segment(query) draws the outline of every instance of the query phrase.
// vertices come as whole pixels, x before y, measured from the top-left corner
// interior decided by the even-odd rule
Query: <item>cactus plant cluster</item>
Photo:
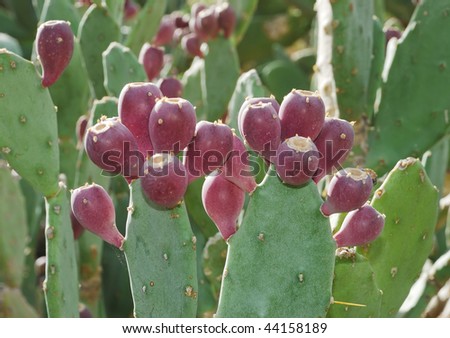
[[[385,317],[450,316],[449,283],[448,175],[450,98],[446,94],[450,43],[441,32],[450,27],[450,6],[442,1],[324,0],[275,1],[237,0],[174,1],[170,0],[127,1],[24,0],[12,2],[0,1],[0,254],[0,317]]]

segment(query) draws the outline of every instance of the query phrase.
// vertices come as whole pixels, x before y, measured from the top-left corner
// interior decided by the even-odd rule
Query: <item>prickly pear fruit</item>
[[[188,183],[186,171],[184,166],[174,155],[163,153],[165,154],[155,154],[146,162],[144,170],[144,177],[141,178],[141,184],[144,195],[152,202],[160,206],[170,209],[176,207],[182,199],[186,191]]]
[[[216,15],[218,16],[218,20],[219,28],[223,31],[225,38],[229,38],[233,32],[236,24],[236,16],[235,12],[229,3],[224,3],[216,7]]]
[[[352,211],[347,214],[339,231],[333,236],[336,242],[338,247],[351,246],[359,246],[367,244],[373,241],[379,236],[383,229],[385,221],[385,216],[381,214],[371,206],[367,204],[359,209]]]
[[[164,49],[160,47],[150,45],[149,43],[145,43],[142,47],[139,54],[139,61],[143,66],[149,80],[150,82],[159,75],[164,65]]]
[[[249,154],[244,144],[238,136],[234,135],[233,138],[233,148],[231,153],[222,170],[224,177],[231,182],[235,184],[244,191],[248,193],[252,192],[256,189],[257,185],[249,164],[249,160],[248,158]]]
[[[296,135],[310,138],[313,140],[317,138],[324,124],[325,118],[325,107],[323,101],[317,92],[306,91],[302,90],[292,90],[289,94],[285,96],[281,104],[279,114],[281,126],[281,139],[284,140]]]
[[[296,186],[302,185],[308,182],[317,170],[319,162],[319,158],[320,154],[311,139],[299,136],[294,136],[281,143],[277,150],[275,164],[276,171],[281,180],[285,183]]]
[[[189,14],[184,14],[181,12],[174,12],[170,15],[172,15],[174,23],[176,28],[185,28],[189,27],[189,18],[190,18]]]
[[[168,15],[164,15],[161,20],[159,28],[152,42],[156,46],[162,46],[168,44],[172,42],[174,32],[176,28],[175,24],[174,19],[172,16]]]
[[[201,11],[207,8],[206,4],[199,2],[195,3],[194,3],[191,8],[191,17],[195,18]]]
[[[163,95],[169,98],[171,98],[182,97],[183,89],[183,85],[180,80],[174,77],[166,77],[168,78],[163,78],[159,80],[157,84]]]
[[[70,212],[70,216],[71,224],[73,232],[74,238],[76,240],[83,234],[84,230],[84,228],[77,219],[73,213],[72,209]]]
[[[237,186],[229,181],[221,174],[216,173],[208,176],[202,186],[202,200],[205,211],[216,225],[225,240],[229,240],[227,239],[236,232],[236,223],[245,201],[245,192]]]
[[[334,213],[347,212],[359,208],[365,204],[369,198],[373,185],[372,177],[366,172],[357,168],[346,168],[336,173],[331,180],[327,192],[327,198],[320,208],[322,212],[326,217]]]
[[[280,105],[279,104],[273,96],[269,97],[262,97],[246,98],[239,111],[238,116],[238,126],[240,134],[243,135],[243,131],[240,129],[242,125],[242,121],[241,123],[240,120],[244,115],[243,111],[244,112],[247,109],[249,105],[260,103],[260,102],[265,103],[271,103],[278,115],[280,107]]]
[[[325,122],[319,135],[314,141],[315,144],[321,155],[320,157],[318,170],[315,174],[313,179],[316,183],[326,175],[331,173],[334,168],[341,169],[340,167],[348,155],[353,145],[354,137],[354,132],[352,124],[345,120],[334,118],[326,118]]]
[[[74,43],[74,38],[69,22],[58,20],[52,20],[41,24],[38,29],[36,39],[36,47],[37,55],[41,63],[43,72],[42,77],[42,85],[47,88],[56,82],[70,62],[73,53]]]
[[[155,105],[156,100],[160,99],[163,95],[157,86],[152,83],[140,83],[138,82],[125,85],[120,94],[118,104],[118,112],[121,123],[125,125],[135,137],[137,142],[138,148],[145,158],[152,155],[153,147],[151,143],[148,127],[149,116]]]
[[[85,139],[85,149],[88,156],[92,162],[102,169],[113,174],[120,174],[127,178],[134,178],[139,177],[139,172],[143,167],[144,158],[138,150],[136,139],[130,131],[120,122],[119,118],[108,118],[103,117],[98,123],[88,129]]]
[[[201,47],[202,43],[199,38],[195,33],[191,33],[183,36],[181,40],[181,45],[184,51],[185,50],[189,55],[193,56],[197,56],[201,58],[205,57],[204,56],[203,52],[201,51]]]
[[[233,133],[230,127],[220,122],[213,122],[201,121],[196,125],[195,132],[195,136],[192,141],[188,146],[185,153],[184,162],[189,176],[189,180],[191,181],[204,175],[208,175],[215,170],[222,167],[233,149]]]
[[[82,226],[100,237],[105,241],[119,248],[122,248],[124,238],[117,228],[115,222],[115,211],[113,203],[110,197],[103,187],[94,183],[92,184],[83,186],[73,190],[71,196],[71,206],[73,214]]]
[[[218,17],[216,14],[214,5],[210,7],[203,9],[198,14],[195,19],[196,20],[195,25],[195,32],[202,40],[206,41],[213,38],[217,36],[219,32],[219,28]]]
[[[76,131],[77,141],[79,145],[83,144],[83,142],[87,127],[88,123],[88,119],[86,115],[81,115],[77,121],[76,126]]]
[[[194,136],[196,125],[196,117],[195,110],[190,102],[182,98],[170,98],[164,97],[156,103],[150,115],[148,127],[151,140],[154,148],[156,152],[172,152],[176,154],[187,146]]]
[[[255,151],[261,154],[266,160],[273,161],[275,153],[280,143],[281,129],[280,121],[276,111],[271,103],[258,102],[254,104],[249,104],[245,109],[241,109],[238,118],[239,128],[243,137],[249,146]]]
[[[124,7],[124,16],[126,20],[130,20],[135,17],[139,10],[139,6],[132,0],[125,0]]]

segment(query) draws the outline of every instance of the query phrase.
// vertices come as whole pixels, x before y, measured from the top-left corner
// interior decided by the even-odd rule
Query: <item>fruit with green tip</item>
[[[137,82],[125,85],[120,94],[118,104],[118,114],[122,124],[126,126],[134,136],[136,139],[139,150],[146,157],[152,155],[153,149],[148,128],[148,123],[151,111],[152,111],[156,103],[163,95],[159,89],[155,84],[148,82]]]
[[[225,178],[236,185],[244,191],[248,193],[252,193],[256,189],[257,185],[250,166],[249,161],[249,153],[241,139],[237,135],[233,135],[233,148],[229,158],[228,159],[222,169],[223,174]]]
[[[230,127],[220,122],[215,122],[201,121],[197,123],[195,130],[195,136],[192,141],[188,146],[185,152],[184,161],[185,166],[188,173],[190,182],[195,179],[213,172],[213,171],[222,167],[233,149],[233,133]]]
[[[164,49],[160,47],[154,46],[146,42],[142,47],[139,54],[139,61],[143,66],[149,80],[150,82],[159,75],[164,65]]]
[[[88,156],[94,164],[107,172],[114,174],[120,174],[129,180],[138,177],[144,160],[142,154],[139,152],[136,140],[132,133],[121,123],[119,118],[109,118],[103,117],[98,123],[88,129],[85,139],[85,149]]]
[[[335,118],[325,118],[325,122],[319,135],[314,141],[315,144],[320,153],[319,167],[313,179],[316,183],[322,178],[332,172],[333,168],[341,169],[341,164],[344,162],[353,146],[354,136],[354,132],[352,124],[346,120]]]
[[[155,105],[150,115],[148,124],[149,134],[155,151],[159,153],[164,152],[171,152],[175,154],[184,149],[191,141],[194,136],[196,125],[196,117],[195,110],[190,102],[182,98],[172,98],[163,97]]]
[[[295,186],[303,185],[309,181],[317,170],[319,162],[319,153],[315,145],[311,139],[299,136],[293,136],[281,143],[277,150],[275,164],[276,171],[281,180],[285,183]]]
[[[281,131],[281,127],[280,120],[276,111],[271,103],[258,102],[254,104],[248,104],[245,109],[241,109],[238,117],[239,129],[249,147],[260,154],[267,160],[272,162],[274,161],[275,153],[280,143]]]
[[[339,231],[334,236],[334,238],[338,247],[357,246],[361,246],[369,243],[375,240],[381,233],[384,227],[385,220],[385,216],[380,213],[370,205],[367,204],[359,209],[352,211],[347,214]]]
[[[167,77],[159,80],[157,84],[163,95],[169,98],[171,98],[182,97],[183,89],[183,85],[180,80],[174,77]]]
[[[285,96],[281,104],[279,112],[281,127],[281,139],[284,140],[296,135],[305,137],[309,137],[313,140],[317,138],[325,122],[325,108],[324,103],[318,92],[314,92],[302,90],[292,90],[289,94]]]
[[[62,74],[70,62],[73,53],[74,43],[74,37],[69,22],[58,20],[52,20],[41,24],[38,29],[36,39],[36,47],[37,55],[41,63],[43,72],[42,77],[42,84],[44,87],[48,87],[55,83]]]
[[[321,207],[321,211],[325,216],[329,216],[334,213],[347,212],[359,208],[365,204],[369,198],[373,187],[372,177],[365,171],[358,168],[346,168],[336,173],[331,180],[327,189],[327,197]]]
[[[216,225],[225,240],[228,240],[236,231],[236,224],[240,213],[244,205],[245,197],[245,192],[237,186],[225,178],[223,174],[213,173],[206,178],[202,188],[202,201],[206,212]]]
[[[71,208],[74,215],[81,225],[86,229],[97,235],[107,242],[121,249],[125,239],[118,230],[115,223],[115,212],[114,205],[110,197],[103,187],[94,183],[93,184],[83,186],[73,190],[71,193]]]
[[[177,206],[183,198],[187,188],[188,182],[185,166],[180,162],[176,156],[164,153],[165,154],[155,154],[146,162],[144,170],[144,177],[141,178],[141,185],[143,193],[149,201],[165,208],[171,209]]]

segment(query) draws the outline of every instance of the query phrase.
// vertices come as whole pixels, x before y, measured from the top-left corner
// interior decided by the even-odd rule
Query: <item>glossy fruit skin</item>
[[[202,43],[198,36],[194,33],[190,33],[183,36],[181,40],[181,45],[184,51],[185,50],[189,55],[193,56],[197,56],[203,59],[204,55],[202,51],[201,52],[201,47]]]
[[[233,148],[231,153],[225,164],[222,169],[223,174],[224,178],[225,178],[236,185],[244,191],[248,193],[252,193],[256,189],[257,185],[249,164],[249,153],[245,146],[243,142],[238,136],[234,135],[233,138]]]
[[[185,152],[184,163],[189,175],[189,181],[211,173],[215,170],[221,168],[230,155],[233,148],[233,133],[230,127],[219,122],[213,122],[201,121],[197,123],[195,130],[195,136],[192,141],[188,146]]]
[[[183,164],[175,156],[168,154],[154,154],[146,163],[144,173],[144,177],[141,178],[141,184],[143,193],[148,200],[164,208],[171,209],[177,206],[183,198],[187,188],[188,183],[186,170]]]
[[[58,20],[52,20],[41,24],[38,29],[36,39],[36,51],[41,64],[43,73],[41,82],[43,87],[49,87],[58,80],[70,62],[73,53],[74,43],[74,38],[69,22]]]
[[[107,172],[114,174],[120,174],[129,179],[140,177],[140,172],[143,168],[144,159],[138,148],[136,140],[132,133],[120,122],[119,118],[104,118],[93,126],[88,129],[85,139],[85,149],[88,156],[94,164]]]
[[[373,187],[373,182],[371,176],[361,169],[355,168],[346,168],[336,173],[331,180],[328,186],[327,197],[321,208],[322,213],[326,216],[328,216],[334,213],[347,212],[359,208],[365,204],[369,198]]]
[[[237,186],[222,176],[224,175],[222,174],[215,173],[208,176],[203,184],[202,191],[202,201],[206,212],[216,225],[225,240],[228,240],[236,231],[236,224],[240,213],[244,205],[245,197],[245,192]]]
[[[153,154],[153,148],[148,129],[148,123],[151,111],[153,110],[157,100],[161,99],[163,95],[159,89],[155,84],[148,82],[138,82],[125,85],[120,94],[118,104],[118,112],[121,123],[125,125],[135,137],[139,150],[144,155],[144,159]]]
[[[101,237],[105,241],[119,248],[121,248],[124,241],[124,237],[120,233],[117,228],[115,222],[115,211],[113,203],[110,197],[103,187],[102,187],[94,183],[93,184],[83,186],[73,190],[71,196],[71,208],[74,215],[80,224],[86,229]]]
[[[313,178],[316,183],[322,178],[332,172],[334,168],[339,171],[343,162],[344,162],[353,146],[354,136],[354,132],[352,124],[345,120],[334,118],[325,118],[325,122],[319,135],[314,141],[315,144],[320,153],[319,167]]]
[[[231,36],[234,31],[236,24],[236,14],[235,12],[229,3],[224,3],[216,7],[216,14],[218,17],[218,21],[219,27],[223,32],[225,37],[228,38]]]
[[[290,137],[297,135],[310,138],[313,140],[317,138],[325,122],[325,107],[323,101],[318,93],[300,90],[294,90],[284,97],[280,107],[279,114],[281,125],[281,139],[284,140]]]
[[[385,216],[380,213],[370,205],[365,205],[359,209],[352,211],[347,214],[339,231],[333,236],[336,242],[338,247],[353,246],[360,246],[368,244],[377,238],[383,230],[385,221]]]
[[[139,63],[142,64],[147,75],[148,80],[151,81],[157,77],[160,73],[164,65],[164,50],[163,48],[151,45],[149,43],[145,43],[142,47],[139,54]]]
[[[275,165],[277,174],[284,183],[295,186],[300,186],[310,181],[310,180],[318,168],[319,160],[319,152],[311,139],[298,136],[294,136],[281,143],[277,150]],[[302,147],[297,147],[296,144],[302,144]]]
[[[194,136],[196,125],[196,118],[195,109],[189,101],[181,98],[168,98],[164,97],[156,103],[150,115],[148,127],[151,140],[155,151],[159,153],[164,152],[171,152],[176,154],[182,150],[190,143]]]
[[[246,108],[241,110],[238,118],[239,128],[248,146],[268,160],[273,163],[276,151],[280,143],[281,131],[281,126],[278,114],[271,103],[259,102],[255,104],[249,104]]]
[[[280,107],[280,105],[279,104],[273,96],[269,97],[262,97],[246,98],[240,109],[239,113],[238,114],[238,126],[240,134],[243,135],[243,131],[241,129],[242,124],[241,119],[244,115],[244,111],[248,108],[249,105],[261,103],[271,103],[278,115]]]
[[[180,80],[174,77],[167,77],[159,80],[157,84],[160,90],[165,97],[172,98],[182,97],[183,89],[183,85]]]

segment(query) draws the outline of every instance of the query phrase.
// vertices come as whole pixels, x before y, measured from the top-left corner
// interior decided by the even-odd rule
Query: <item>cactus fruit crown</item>
[[[286,143],[288,147],[297,152],[305,152],[313,150],[317,150],[314,144],[310,138],[305,138],[297,135],[295,136],[290,138],[286,140]]]
[[[156,154],[151,157],[148,161],[147,164],[153,168],[153,169],[158,170],[162,169],[165,166],[173,161],[174,156],[171,155],[166,153],[159,153],[161,154]],[[148,169],[144,169],[144,174],[148,174]]]

